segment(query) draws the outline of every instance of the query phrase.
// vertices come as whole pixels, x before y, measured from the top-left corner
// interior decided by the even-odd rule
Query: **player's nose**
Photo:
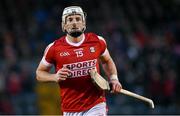
[[[73,23],[72,25],[74,29],[75,28],[77,27],[77,23]]]
[[[77,23],[76,19],[73,19],[72,24],[76,24]]]

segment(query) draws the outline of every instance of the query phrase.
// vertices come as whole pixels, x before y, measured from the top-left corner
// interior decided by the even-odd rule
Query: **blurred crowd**
[[[107,94],[109,110],[109,114],[180,114],[180,90],[177,89],[180,87],[180,72],[177,70],[180,69],[180,29],[180,1],[176,0],[97,0],[26,0],[1,0],[0,3],[0,84],[0,114],[40,114],[38,104],[38,95],[42,92],[37,91],[37,82],[35,78],[35,70],[43,54],[45,47],[50,43],[64,34],[61,30],[61,17],[64,7],[71,5],[78,5],[82,7],[87,14],[87,28],[86,32],[93,32],[105,38],[110,52],[117,67],[120,81],[124,88],[141,95],[146,96],[154,100],[155,106],[154,110],[150,109],[147,104],[129,97],[128,96]],[[49,99],[52,99],[51,94],[49,94]]]

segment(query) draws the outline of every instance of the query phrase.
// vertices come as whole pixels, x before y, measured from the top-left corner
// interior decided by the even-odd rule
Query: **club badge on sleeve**
[[[90,47],[90,52],[93,53],[95,52],[95,48],[94,47]]]

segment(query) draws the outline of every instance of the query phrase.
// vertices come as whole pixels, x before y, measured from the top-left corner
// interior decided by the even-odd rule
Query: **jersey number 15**
[[[75,52],[77,56],[78,57],[82,57],[83,56],[83,52],[81,51],[77,51]]]

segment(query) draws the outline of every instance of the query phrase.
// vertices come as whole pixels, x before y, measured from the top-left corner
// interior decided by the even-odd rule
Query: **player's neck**
[[[70,42],[75,43],[76,43],[80,42],[83,38],[83,34],[82,33],[79,37],[75,38],[67,34],[67,38]]]

